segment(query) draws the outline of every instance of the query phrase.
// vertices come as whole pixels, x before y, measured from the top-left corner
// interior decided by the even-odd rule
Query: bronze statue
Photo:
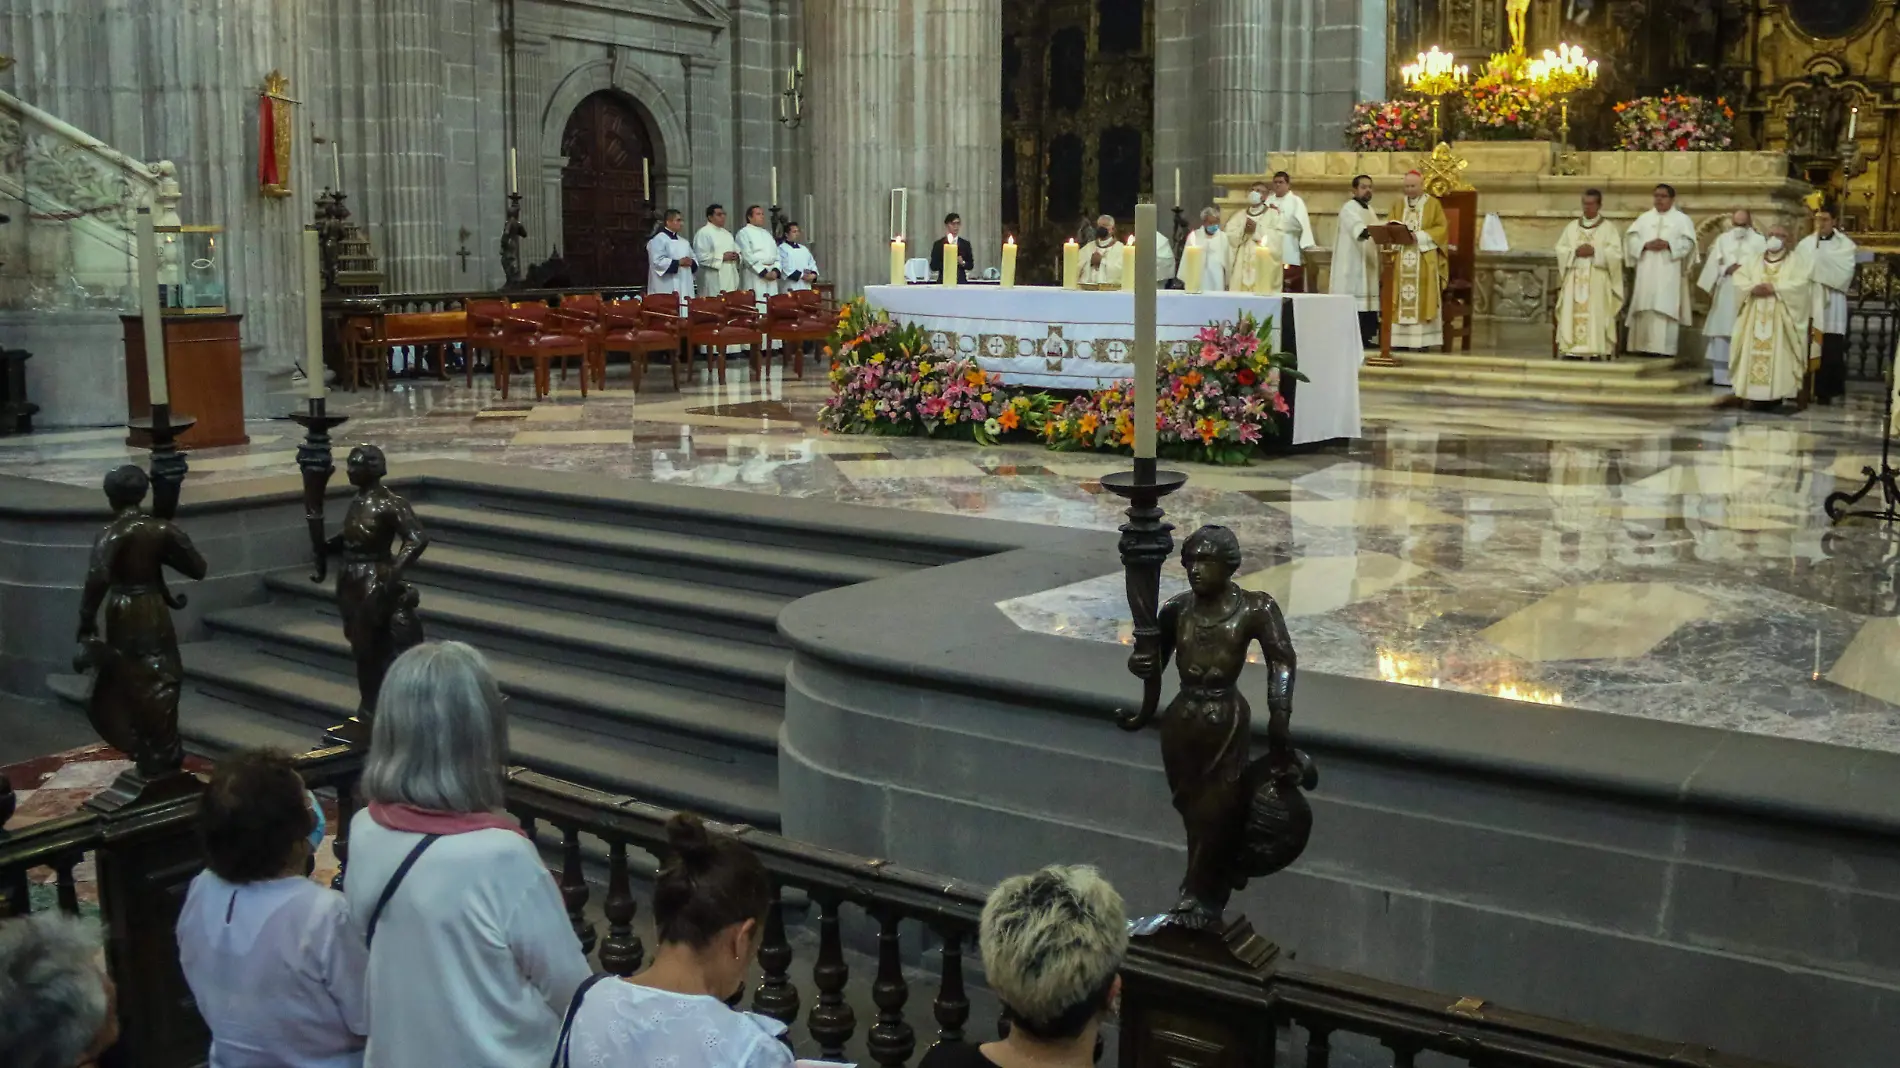
[[[1787,121],[1789,156],[1799,159],[1830,159],[1837,153],[1847,111],[1851,90],[1833,85],[1827,73],[1817,73],[1812,83],[1796,92],[1793,107]]]
[[[1236,535],[1222,526],[1204,526],[1185,541],[1181,556],[1191,589],[1168,600],[1159,610],[1159,641],[1154,647],[1135,649],[1128,668],[1148,683],[1141,710],[1119,718],[1121,728],[1137,732],[1156,716],[1160,677],[1171,658],[1178,662],[1180,692],[1161,716],[1161,750],[1167,781],[1186,830],[1188,858],[1179,901],[1169,912],[1141,924],[1142,934],[1170,925],[1193,930],[1218,930],[1230,895],[1249,881],[1286,867],[1304,849],[1311,827],[1311,812],[1299,790],[1317,781],[1310,760],[1291,746],[1290,719],[1296,657],[1280,608],[1269,594],[1244,590],[1231,581],[1242,560]],[[1250,646],[1260,643],[1269,669],[1267,754],[1251,759],[1251,712],[1237,688]]]
[[[364,742],[388,664],[404,651],[422,642],[423,634],[418,614],[419,594],[404,578],[405,570],[427,549],[428,537],[406,500],[381,484],[388,468],[383,452],[373,445],[360,445],[352,450],[347,462],[348,477],[358,491],[344,517],[341,531],[327,541],[326,548],[343,556],[336,583],[336,599],[355,662],[360,706],[344,733]],[[320,557],[315,581],[322,581],[325,561]]]
[[[87,716],[102,739],[134,760],[137,778],[148,784],[184,779],[178,721],[183,669],[170,611],[185,607],[185,598],[169,594],[163,572],[168,567],[197,581],[205,578],[207,564],[183,530],[167,519],[141,510],[149,488],[149,477],[137,466],[125,465],[106,475],[104,489],[115,515],[95,540],[83,595],[77,638],[82,648],[75,660],[75,671],[95,673]],[[104,607],[104,637],[100,638],[98,618]],[[138,795],[142,783],[121,783]]]

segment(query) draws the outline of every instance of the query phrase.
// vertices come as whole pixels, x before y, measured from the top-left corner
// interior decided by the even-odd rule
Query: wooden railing
[[[935,948],[934,1040],[984,1039],[968,1030],[973,1008],[965,986],[964,960],[974,949],[985,887],[791,840],[746,827],[723,827],[758,854],[777,887],[758,958],[761,976],[747,1007],[802,1030],[825,1057],[842,1058],[862,1025],[869,1058],[883,1068],[912,1064],[922,1043],[904,1011],[913,997],[903,949],[921,929]],[[1771,1068],[1762,1062],[1501,1009],[1475,998],[1460,998],[1283,960],[1262,978],[1200,967],[1137,945],[1122,971],[1127,985],[1237,1008],[1267,1034],[1289,1025],[1300,1032],[1294,1050],[1306,1068],[1328,1068],[1345,1036],[1359,1036],[1359,1046],[1385,1049],[1394,1068],[1410,1068],[1426,1053],[1485,1068]],[[24,873],[35,866],[54,870],[59,909],[78,910],[74,868],[89,853],[97,860],[102,909],[111,928],[112,966],[121,989],[122,1024],[136,1068],[163,1068],[202,1063],[206,1039],[177,968],[173,930],[182,887],[200,868],[193,839],[195,802],[189,799],[107,817],[87,813],[0,835],[0,902],[10,914],[25,911]],[[650,880],[652,859],[664,854],[668,810],[519,768],[508,772],[508,805],[538,842],[560,858],[556,876],[577,938],[609,974],[628,976],[642,968],[647,950],[633,924],[639,910],[632,886]],[[361,755],[340,747],[301,758],[306,782],[336,791],[339,813],[336,850],[347,878],[347,829]],[[868,1007],[849,1003],[844,907],[861,909],[875,927],[875,970]],[[809,898],[817,930],[817,951],[808,968],[815,1000],[807,1007],[793,981],[796,954],[788,932],[787,890]],[[590,918],[588,868],[598,864],[594,842],[605,845],[604,931],[596,931]],[[1166,1063],[1125,1028],[1119,1060],[1128,1068]]]

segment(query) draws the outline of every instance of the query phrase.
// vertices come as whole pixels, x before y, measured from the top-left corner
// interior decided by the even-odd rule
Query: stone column
[[[899,15],[875,0],[810,0],[806,9],[808,122],[812,127],[815,193],[823,237],[817,250],[846,297],[888,278],[889,192],[894,186],[910,188],[910,243],[915,251],[941,236],[940,219],[949,210],[961,213],[980,268],[995,264],[1000,254],[1000,68],[1001,0],[923,0]]]
[[[1281,65],[1270,60],[1279,5],[1278,0],[1206,0],[1200,6],[1207,12],[1201,29],[1205,50],[1205,152],[1212,173],[1255,173],[1263,166],[1266,153],[1276,147],[1269,139],[1270,103],[1275,72]]]
[[[1181,170],[1183,204],[1192,222],[1214,192],[1207,156],[1201,149],[1204,120],[1200,110],[1202,73],[1197,58],[1197,0],[1155,0],[1153,183],[1163,230],[1170,229],[1174,172]]]
[[[443,0],[376,0],[376,29],[381,39],[380,90],[384,105],[374,133],[381,178],[368,192],[384,243],[378,250],[391,292],[437,291],[449,287],[450,247],[443,247],[447,141],[442,122],[445,67],[440,35],[446,9]]]
[[[774,151],[778,99],[774,90],[782,87],[782,66],[775,61],[773,12],[769,0],[730,0],[731,27],[727,37],[733,160],[729,212],[734,229],[745,224],[742,213],[747,204],[770,205],[770,168],[779,161]]]
[[[546,259],[561,238],[558,172],[551,204],[544,181],[546,132],[541,121],[552,87],[548,84],[550,43],[545,37],[516,33],[512,57],[514,66],[513,139],[509,142],[516,148],[522,200],[521,218],[529,233],[523,242],[521,270]],[[501,154],[502,173],[499,187],[505,212],[507,190],[506,147]],[[500,228],[485,236],[490,247],[499,250]],[[547,116],[547,121],[564,130],[568,115]],[[565,161],[556,159],[557,169]]]

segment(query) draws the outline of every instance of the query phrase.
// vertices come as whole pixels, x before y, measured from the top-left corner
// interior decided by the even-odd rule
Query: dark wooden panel
[[[240,314],[198,316],[168,316],[164,318],[168,386],[173,413],[195,417],[197,424],[178,439],[182,448],[206,448],[249,443],[244,422]],[[150,408],[142,318],[122,315],[124,335],[129,420],[150,416]],[[149,435],[135,430],[127,439],[129,446],[148,447]]]

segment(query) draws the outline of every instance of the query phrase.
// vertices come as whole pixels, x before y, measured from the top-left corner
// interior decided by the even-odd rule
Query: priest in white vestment
[[[1254,182],[1250,190],[1247,207],[1231,216],[1222,227],[1229,244],[1226,272],[1227,289],[1237,292],[1255,292],[1255,247],[1265,239],[1274,245],[1274,270],[1280,270],[1281,234],[1277,213],[1269,215],[1265,202],[1270,188],[1266,182]],[[1270,287],[1277,292],[1279,287],[1277,282]]]
[[[1219,211],[1211,206],[1203,209],[1201,216],[1201,225],[1188,234],[1183,255],[1185,259],[1185,248],[1199,248],[1203,250],[1202,258],[1201,292],[1210,293],[1223,291],[1226,287],[1228,263],[1231,257],[1231,242],[1222,230]]]
[[[1697,283],[1698,287],[1710,296],[1710,304],[1702,329],[1706,344],[1706,356],[1714,383],[1720,386],[1729,386],[1728,366],[1731,334],[1738,307],[1738,296],[1730,280],[1743,260],[1760,255],[1764,250],[1765,238],[1753,228],[1751,212],[1739,208],[1731,217],[1731,227],[1711,244]]]
[[[1779,223],[1770,229],[1763,252],[1744,261],[1730,280],[1736,290],[1739,308],[1733,329],[1730,362],[1731,387],[1737,397],[1763,407],[1800,396],[1809,361],[1809,320],[1812,298],[1808,261],[1787,247],[1787,229]]]
[[[1277,225],[1282,235],[1279,252],[1285,271],[1287,292],[1305,292],[1303,251],[1318,249],[1304,199],[1291,191],[1291,179],[1286,171],[1278,171],[1273,175],[1270,194],[1265,201],[1268,212],[1277,217]]]
[[[1403,177],[1403,195],[1393,211],[1394,220],[1404,223],[1417,243],[1399,250],[1395,272],[1394,321],[1390,330],[1392,347],[1422,351],[1443,344],[1442,290],[1448,267],[1447,249],[1449,241],[1448,221],[1438,200],[1424,191],[1422,175],[1413,170]]]
[[[1096,221],[1093,240],[1081,249],[1078,276],[1078,285],[1089,288],[1118,288],[1122,285],[1123,259],[1123,246],[1119,241],[1115,232],[1115,218],[1103,214]]]
[[[646,292],[652,294],[676,294],[683,303],[694,295],[694,261],[692,245],[682,237],[683,219],[680,211],[669,209],[665,214],[662,227],[647,243],[649,274]]]
[[[1355,297],[1362,342],[1369,347],[1378,345],[1380,297],[1380,251],[1368,233],[1368,227],[1382,224],[1371,205],[1374,189],[1371,176],[1359,175],[1353,179],[1351,198],[1340,209],[1333,248],[1328,292]]]
[[[778,292],[781,274],[777,241],[766,227],[766,212],[762,206],[754,205],[746,209],[746,225],[739,231],[736,240],[744,270],[745,285],[750,288],[761,303],[768,297]]]
[[[1691,272],[1697,261],[1697,241],[1693,221],[1675,206],[1675,189],[1664,183],[1654,188],[1651,208],[1633,221],[1625,236],[1625,259],[1634,265],[1635,275],[1629,301],[1629,350],[1636,353],[1673,357],[1678,352],[1680,328],[1692,320]]]
[[[1830,404],[1845,394],[1848,315],[1847,292],[1852,283],[1856,268],[1857,245],[1837,228],[1837,220],[1831,206],[1824,206],[1814,212],[1814,231],[1802,239],[1795,253],[1805,258],[1812,283],[1811,328],[1820,334],[1819,367],[1815,370],[1814,399],[1820,404]]]
[[[693,247],[698,266],[698,288],[701,296],[716,296],[741,287],[740,275],[741,257],[734,237],[726,228],[727,215],[722,205],[714,203],[706,211],[706,222],[694,237]]]
[[[1617,329],[1624,293],[1622,238],[1615,225],[1601,214],[1602,192],[1593,188],[1582,194],[1582,216],[1568,223],[1556,246],[1560,285],[1556,315],[1557,348],[1561,358],[1606,359],[1616,354]]]
[[[815,258],[809,247],[802,242],[802,228],[797,222],[788,222],[785,229],[785,238],[779,247],[779,261],[782,273],[781,292],[809,290],[818,279],[819,273]]]
[[[1156,281],[1157,289],[1167,289],[1169,280],[1176,276],[1176,260],[1171,238],[1158,230],[1154,236],[1156,251]]]

